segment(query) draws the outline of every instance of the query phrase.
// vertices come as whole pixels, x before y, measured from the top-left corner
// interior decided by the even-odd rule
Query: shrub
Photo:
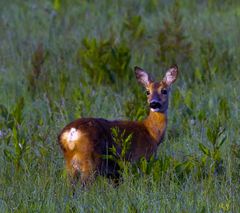
[[[187,62],[191,59],[192,49],[192,44],[189,42],[185,32],[185,30],[182,25],[182,16],[180,13],[179,9],[179,5],[176,1],[170,11],[171,18],[169,19],[165,18],[163,21],[163,26],[160,30],[158,34],[158,39],[157,37],[158,45],[157,56],[155,61],[159,64],[165,66],[169,66],[169,64],[173,64],[175,63],[182,64]]]
[[[108,84],[108,85],[112,84],[121,83],[121,80],[125,80],[131,78],[131,70],[129,64],[130,64],[131,56],[130,50],[125,43],[120,43],[116,42],[113,38],[102,40],[91,39],[85,38],[82,42],[83,47],[79,49],[78,54],[78,59],[83,69],[89,76],[92,82],[96,84]]]

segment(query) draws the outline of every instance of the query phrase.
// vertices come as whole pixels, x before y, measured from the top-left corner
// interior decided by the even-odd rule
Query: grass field
[[[238,0],[180,1],[135,0],[131,1],[42,0],[9,1],[1,0],[0,5],[0,194],[0,212],[230,212],[239,212],[240,206],[240,94],[240,67],[239,63],[240,51],[239,43],[240,35],[240,4]],[[123,119],[142,120],[148,111],[145,92],[134,78],[133,66],[137,65],[145,69],[160,80],[168,67],[176,63],[180,68],[179,78],[172,89],[169,111],[169,123],[164,143],[159,146],[158,159],[147,162],[143,160],[134,166],[127,165],[123,170],[122,183],[116,188],[107,178],[99,177],[89,189],[78,188],[73,196],[67,180],[62,153],[57,143],[57,135],[68,122],[80,117],[103,117],[109,119]]]

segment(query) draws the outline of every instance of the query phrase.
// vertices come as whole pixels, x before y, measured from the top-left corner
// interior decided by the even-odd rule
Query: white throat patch
[[[157,108],[155,109],[151,108],[149,109],[153,112],[159,112],[161,110]]]

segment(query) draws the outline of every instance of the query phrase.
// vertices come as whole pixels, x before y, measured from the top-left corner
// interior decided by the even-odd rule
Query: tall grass
[[[240,36],[239,26],[240,12],[240,5],[238,1],[205,1],[201,2],[187,1],[115,1],[68,1],[64,0],[22,1],[9,1],[1,0],[0,5],[0,90],[0,209],[4,212],[16,211],[21,212],[90,212],[94,211],[143,212],[238,212],[240,208],[240,181],[239,100],[239,61],[240,49],[238,43]],[[143,159],[136,165],[123,169],[122,180],[118,187],[103,177],[98,177],[95,183],[88,189],[77,188],[75,195],[72,195],[66,176],[62,154],[56,140],[58,132],[69,122],[79,117],[102,117],[110,119],[142,119],[147,113],[145,95],[134,79],[133,66],[141,66],[150,72],[160,80],[166,68],[176,62],[180,70],[180,77],[172,90],[167,133],[164,143],[160,145],[157,158],[147,162]]]

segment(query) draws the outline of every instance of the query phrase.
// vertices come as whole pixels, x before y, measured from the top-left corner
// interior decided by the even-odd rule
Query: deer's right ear
[[[140,83],[145,87],[147,87],[152,81],[150,77],[144,70],[139,67],[135,66],[135,74],[138,81]]]

